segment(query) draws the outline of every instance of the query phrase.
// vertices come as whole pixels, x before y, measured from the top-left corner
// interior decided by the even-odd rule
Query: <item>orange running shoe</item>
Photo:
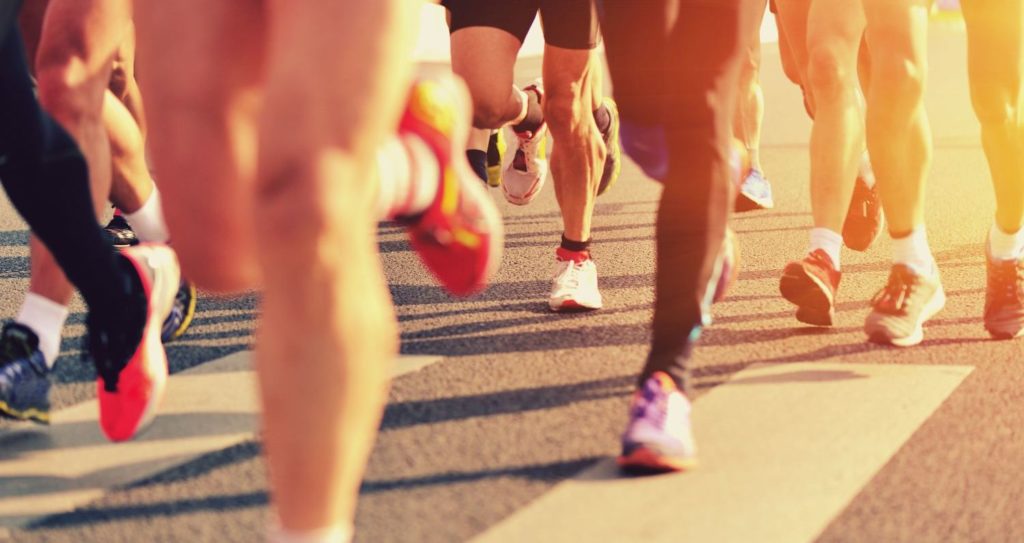
[[[108,334],[90,328],[90,350],[97,367],[97,389],[100,412],[99,420],[102,431],[112,441],[122,441],[130,439],[151,422],[164,395],[168,373],[168,363],[161,339],[162,325],[172,308],[180,281],[180,270],[176,255],[168,246],[157,244],[142,244],[121,250],[119,258],[127,259],[138,276],[146,299],[145,322],[141,339],[126,363],[116,359],[117,355],[112,352]]]
[[[448,291],[455,295],[466,296],[482,290],[496,271],[501,259],[504,240],[501,216],[490,196],[470,167],[465,157],[464,147],[469,129],[470,98],[464,85],[452,75],[442,79],[421,81],[414,85],[400,127],[400,133],[416,135],[424,141],[436,156],[441,174],[436,199],[425,212],[406,221],[412,245],[425,265]]]

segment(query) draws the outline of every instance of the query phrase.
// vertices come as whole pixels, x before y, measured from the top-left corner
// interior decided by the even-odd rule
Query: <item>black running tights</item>
[[[661,125],[667,137],[669,164],[656,222],[656,284],[652,345],[640,382],[659,370],[668,373],[684,391],[689,383],[687,363],[692,346],[709,318],[707,314],[711,284],[731,207],[731,182],[728,163],[732,134],[732,117],[738,91],[739,62],[754,28],[758,0],[597,0],[602,14],[602,28],[614,91],[623,119],[645,125]]]
[[[111,316],[123,308],[126,297],[125,278],[114,252],[96,220],[89,185],[87,164],[72,138],[39,106],[34,93],[19,32],[11,24],[3,34],[0,50],[0,180],[12,203],[33,231],[52,253],[70,281],[79,289],[93,313]]]

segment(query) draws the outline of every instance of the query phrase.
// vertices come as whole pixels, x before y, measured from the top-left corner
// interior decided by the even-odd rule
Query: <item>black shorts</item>
[[[450,32],[469,27],[491,27],[506,31],[522,42],[529,31],[539,10],[546,44],[567,49],[587,50],[595,48],[599,41],[599,31],[598,20],[591,0],[506,0],[502,2],[486,0],[442,0],[442,4],[451,12]]]

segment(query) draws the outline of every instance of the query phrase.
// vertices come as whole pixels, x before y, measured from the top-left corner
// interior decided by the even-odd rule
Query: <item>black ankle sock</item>
[[[593,117],[598,128],[602,135],[607,135],[611,127],[611,114],[607,107],[603,104],[597,109],[593,111]]]
[[[544,118],[539,93],[535,90],[531,89],[523,90],[528,100],[527,107],[527,116],[518,124],[513,126],[514,131],[518,133],[526,133],[524,132],[534,133],[544,124]]]
[[[589,251],[591,240],[581,241],[577,241],[569,239],[563,234],[562,237],[560,247],[568,251],[579,252]]]
[[[482,181],[487,181],[487,154],[485,151],[474,149],[470,149],[466,151],[467,159],[472,169]]]

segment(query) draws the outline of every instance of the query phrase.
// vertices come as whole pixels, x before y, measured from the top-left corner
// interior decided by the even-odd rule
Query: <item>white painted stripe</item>
[[[0,526],[18,527],[44,516],[68,511],[101,497],[107,489],[128,484],[185,463],[198,457],[251,439],[256,433],[259,406],[250,352],[240,352],[175,375],[170,378],[164,403],[152,426],[135,440],[119,444],[110,443],[102,436],[97,423],[98,409],[95,401],[86,402],[54,413],[50,428],[26,425],[0,432]],[[398,359],[392,373],[394,377],[415,371],[439,361],[442,357],[404,356]]]
[[[480,542],[555,542],[574,541],[629,542],[811,542],[845,506],[974,368],[965,366],[877,365],[830,363],[753,365],[695,402],[694,421],[702,465],[691,473],[641,478],[621,478],[611,458],[563,483],[476,539]]]

